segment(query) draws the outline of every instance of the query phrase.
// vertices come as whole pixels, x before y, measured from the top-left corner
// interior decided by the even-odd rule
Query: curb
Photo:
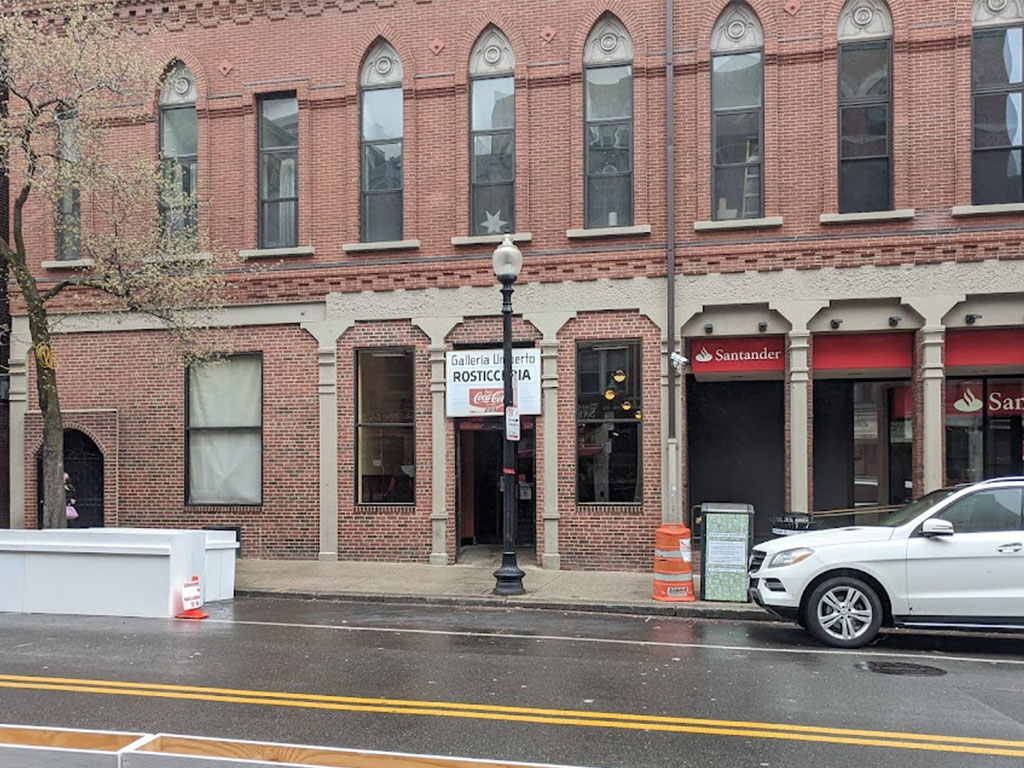
[[[760,608],[746,604],[739,604],[734,607],[708,603],[604,603],[576,602],[563,600],[519,598],[429,595],[421,596],[394,594],[290,590],[286,589],[264,590],[263,589],[235,589],[235,597],[254,597],[370,603],[528,609],[585,613],[678,617],[678,618],[773,622],[778,620]]]

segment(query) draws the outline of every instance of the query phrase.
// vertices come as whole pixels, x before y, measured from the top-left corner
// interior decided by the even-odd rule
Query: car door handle
[[[1007,544],[997,547],[997,551],[1001,553],[1015,553],[1020,551],[1024,548],[1024,544],[1017,542],[1019,543],[1015,543]]]

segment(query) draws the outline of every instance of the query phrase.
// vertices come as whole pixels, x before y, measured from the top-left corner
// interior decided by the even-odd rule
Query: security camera
[[[684,368],[689,364],[690,360],[686,357],[677,352],[672,352],[670,357],[673,367],[677,373],[682,373]]]

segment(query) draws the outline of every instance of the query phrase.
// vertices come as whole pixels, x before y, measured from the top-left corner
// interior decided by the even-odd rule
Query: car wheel
[[[862,580],[847,576],[839,576],[824,581],[814,589],[807,601],[803,617],[807,628],[817,639],[829,645],[845,648],[857,648],[868,644],[877,636],[882,620],[882,606],[881,601],[874,589]]]

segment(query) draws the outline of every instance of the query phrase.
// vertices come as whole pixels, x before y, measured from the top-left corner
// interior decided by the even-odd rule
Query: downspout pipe
[[[667,278],[667,344],[668,446],[676,445],[678,440],[676,394],[676,371],[672,356],[675,351],[676,335],[675,282],[676,230],[675,189],[674,26],[674,0],[665,0],[665,96],[666,130],[665,158],[666,166]],[[676,466],[669,466],[668,477],[670,482],[668,515],[672,521],[681,520],[679,479],[678,450],[666,450],[666,459],[672,461]]]

